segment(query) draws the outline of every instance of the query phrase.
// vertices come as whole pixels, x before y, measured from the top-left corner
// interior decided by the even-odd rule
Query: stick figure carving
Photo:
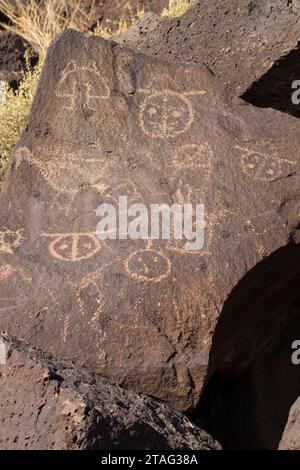
[[[95,110],[94,104],[103,100],[106,100],[110,98],[110,90],[106,81],[99,72],[95,63],[93,63],[88,66],[79,66],[75,61],[71,61],[66,67],[62,73],[56,92],[57,97],[64,99],[64,108],[71,111],[75,110],[78,99],[90,110]]]

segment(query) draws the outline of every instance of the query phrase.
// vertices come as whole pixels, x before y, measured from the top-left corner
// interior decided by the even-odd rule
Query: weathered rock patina
[[[231,292],[252,268],[279,249],[289,244],[296,247],[299,240],[299,122],[295,119],[272,110],[261,110],[245,104],[228,104],[219,82],[203,67],[165,62],[133,52],[114,43],[68,30],[59,36],[50,47],[27,127],[14,151],[1,196],[0,279],[0,328],[92,372],[101,374],[126,388],[162,399],[178,410],[185,411],[195,409],[206,376],[213,333]],[[96,209],[103,201],[116,204],[120,195],[127,195],[129,203],[201,203],[205,205],[205,247],[199,252],[188,252],[179,240],[118,240],[100,241],[95,234],[97,222]],[[288,313],[283,307],[271,323],[272,309],[262,297],[260,309],[254,304],[240,316],[236,313],[236,329],[231,326],[214,354],[214,368],[225,367],[241,371],[250,365],[278,330],[281,321]],[[235,353],[258,322],[261,328],[268,327],[265,334],[249,341],[244,358]],[[258,276],[246,289],[251,298],[262,283]],[[258,319],[256,311],[263,312]]]

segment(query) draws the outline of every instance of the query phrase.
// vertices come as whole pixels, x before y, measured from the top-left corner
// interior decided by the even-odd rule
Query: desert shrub
[[[195,0],[169,0],[169,5],[163,10],[162,15],[163,16],[176,17],[183,15],[190,7],[194,2],[195,4]]]
[[[40,57],[39,62],[35,68],[31,67],[28,56],[26,56],[26,67],[23,80],[21,82],[19,87],[16,91],[7,86],[6,95],[6,100],[4,104],[0,105],[0,184],[3,179],[9,160],[12,149],[25,126],[26,126],[29,113],[40,75],[43,63],[43,56]]]

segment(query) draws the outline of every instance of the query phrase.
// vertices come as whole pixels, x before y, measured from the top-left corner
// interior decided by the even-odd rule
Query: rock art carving
[[[9,264],[4,264],[6,265],[0,266],[0,283],[2,287],[5,294],[1,296],[0,301],[0,311],[6,311],[13,310],[24,307],[28,301],[28,297],[24,291],[25,287],[31,284],[32,280],[30,276],[21,268],[15,268]],[[17,287],[20,288],[18,293],[16,292],[16,288],[12,281],[13,277],[17,278],[16,279]]]
[[[169,276],[171,272],[171,261],[163,252],[153,249],[153,244],[151,239],[147,244],[147,247],[134,252],[125,260],[124,267],[127,274],[136,281],[148,283],[158,283]]]
[[[44,179],[51,188],[60,194],[73,193],[79,192],[84,187],[92,187],[97,189],[101,178],[106,169],[104,163],[103,157],[89,159],[82,161],[77,160],[75,155],[64,155],[54,154],[50,155],[48,160],[36,157],[27,147],[21,147],[16,154],[16,169],[18,169],[24,160],[33,165],[40,171]]]
[[[22,242],[25,238],[22,235],[23,230],[12,231],[8,229],[3,229],[5,230],[0,231],[0,253],[5,253],[12,254],[18,249]]]
[[[163,91],[139,90],[146,95],[140,107],[139,118],[140,125],[145,134],[153,138],[168,138],[175,137],[186,132],[191,126],[194,120],[194,113],[192,104],[190,97],[196,94],[203,95],[206,91],[202,91],[191,93],[180,93],[167,89]]]
[[[42,233],[41,236],[53,239],[49,246],[49,253],[55,258],[63,261],[74,262],[88,259],[92,257],[100,251],[102,247],[102,243],[101,242],[95,233],[80,233],[75,232],[73,233],[58,233],[54,234],[46,233]]]
[[[175,153],[171,161],[171,165],[180,170],[188,168],[197,170],[200,169],[208,172],[211,168],[212,150],[208,143],[203,143],[201,144],[185,144],[180,147]]]
[[[233,148],[241,152],[242,166],[244,173],[249,177],[263,181],[271,181],[281,177],[286,176],[290,173],[292,173],[295,163],[286,159],[279,158],[275,149],[271,145],[270,150],[270,154],[237,145]]]
[[[77,100],[81,100],[84,105],[90,110],[95,110],[97,106],[102,100],[106,100],[110,98],[110,89],[105,79],[99,72],[95,63],[85,66],[79,66],[75,61],[71,61],[63,71],[57,87],[56,94],[59,98],[63,98],[65,101],[64,108],[71,111],[75,111]],[[95,88],[98,90],[95,92]]]

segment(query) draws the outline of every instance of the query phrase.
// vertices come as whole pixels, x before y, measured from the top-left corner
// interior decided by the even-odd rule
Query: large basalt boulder
[[[191,423],[186,417],[151,399],[126,391],[106,380],[89,374],[67,362],[59,362],[52,357],[14,338],[5,335],[7,362],[0,366],[0,450],[105,450],[168,449],[217,450],[221,447],[206,433]]]
[[[116,40],[123,44],[145,53],[177,62],[205,63],[229,90],[233,96],[242,95],[254,81],[258,79],[270,69],[275,62],[297,48],[299,40],[300,12],[300,5],[298,0],[279,0],[275,2],[268,0],[223,0],[219,2],[213,2],[209,0],[196,1],[183,17],[166,19],[151,15],[147,15],[142,21]],[[265,87],[266,92],[276,94],[276,84],[275,79],[269,90]]]
[[[69,30],[60,35],[50,47],[28,124],[13,154],[1,196],[0,281],[0,328],[89,370],[103,375],[127,388],[160,398],[179,410],[192,410],[196,405],[206,377],[212,338],[219,317],[232,290],[253,267],[281,247],[299,242],[299,124],[297,120],[274,111],[263,111],[247,105],[228,105],[217,82],[205,68],[159,61],[103,40]],[[182,240],[99,240],[96,235],[97,207],[104,202],[115,204],[122,195],[127,195],[129,203],[188,203],[205,205],[205,245],[201,251],[187,251]],[[237,370],[245,369],[275,333],[288,310],[282,308],[271,323],[272,305],[265,301],[271,293],[255,298],[264,284],[259,276],[246,287],[247,309],[241,322],[238,312],[214,357],[216,368],[222,362],[238,361]],[[249,328],[264,327],[272,323],[266,334],[247,342],[246,357],[235,356],[238,341],[244,346]],[[292,268],[289,277],[296,275]],[[284,272],[284,258],[280,269]]]

